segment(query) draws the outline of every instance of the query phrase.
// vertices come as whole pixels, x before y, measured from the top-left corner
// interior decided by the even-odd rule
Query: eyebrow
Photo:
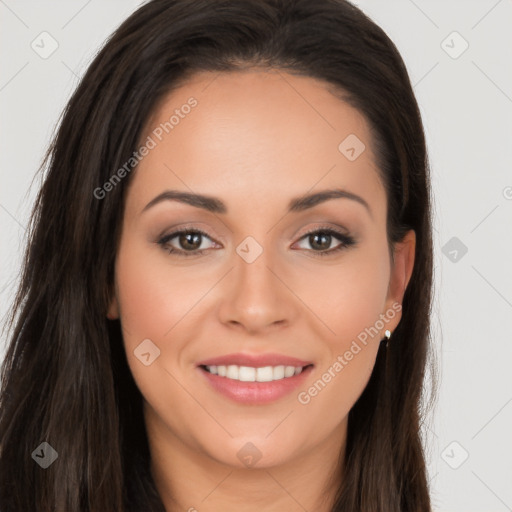
[[[150,201],[142,210],[141,214],[157,204],[166,201],[175,201],[187,204],[213,213],[226,214],[228,211],[226,204],[219,199],[211,196],[175,190],[166,190]],[[288,212],[301,212],[312,208],[328,200],[341,198],[351,200],[363,205],[372,217],[372,212],[368,203],[360,196],[348,191],[341,189],[327,189],[316,193],[308,194],[292,199],[288,205]]]

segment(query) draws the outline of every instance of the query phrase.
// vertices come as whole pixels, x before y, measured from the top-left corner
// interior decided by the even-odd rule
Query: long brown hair
[[[422,121],[406,68],[394,44],[378,26],[346,0],[155,0],[144,4],[115,31],[93,61],[68,104],[42,166],[44,181],[34,205],[21,281],[10,320],[10,341],[2,367],[0,427],[0,507],[3,512],[92,512],[165,511],[149,471],[149,453],[142,411],[142,399],[126,361],[119,322],[105,319],[113,285],[114,266],[129,175],[100,200],[93,194],[133,155],[148,117],[160,100],[199,70],[226,72],[251,67],[274,68],[323,80],[365,116],[372,130],[374,148],[388,197],[387,231],[390,248],[409,229],[415,230],[417,242],[414,270],[403,301],[402,318],[387,349],[381,344],[369,383],[349,413],[347,449],[333,512],[431,512],[426,468],[420,430],[428,404],[423,398],[427,365],[433,361],[429,328],[432,280],[432,255],[429,169]],[[45,441],[57,451],[59,457],[45,470],[33,461],[32,453]]]

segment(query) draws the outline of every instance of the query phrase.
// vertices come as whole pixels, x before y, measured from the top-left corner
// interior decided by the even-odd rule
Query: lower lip
[[[245,382],[231,379],[212,374],[203,368],[198,366],[199,371],[204,375],[216,391],[233,400],[240,403],[257,405],[270,403],[290,394],[301,385],[313,369],[312,365],[305,368],[300,374],[274,381],[266,382]]]

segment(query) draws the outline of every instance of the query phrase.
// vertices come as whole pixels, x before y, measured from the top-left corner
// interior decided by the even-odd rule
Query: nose
[[[227,277],[224,287],[221,305],[219,309],[220,321],[225,325],[243,330],[250,334],[269,332],[279,327],[290,325],[298,316],[300,302],[293,293],[293,287],[288,283],[284,272],[280,271],[275,259],[271,260],[269,251],[265,250],[251,263],[234,254],[234,267]]]

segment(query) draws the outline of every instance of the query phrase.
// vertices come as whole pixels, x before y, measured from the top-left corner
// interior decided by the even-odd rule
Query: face
[[[414,233],[410,232],[391,257],[386,232],[387,198],[376,166],[368,124],[359,112],[329,92],[327,83],[282,72],[245,71],[225,74],[201,73],[164,99],[149,119],[142,141],[148,148],[133,175],[127,193],[122,232],[116,264],[116,291],[107,316],[121,321],[129,367],[145,400],[144,411],[148,430],[164,442],[213,461],[241,468],[257,461],[258,468],[293,462],[313,451],[335,454],[344,443],[348,413],[367,385],[385,329],[393,331],[400,319],[400,304],[413,267]]]

